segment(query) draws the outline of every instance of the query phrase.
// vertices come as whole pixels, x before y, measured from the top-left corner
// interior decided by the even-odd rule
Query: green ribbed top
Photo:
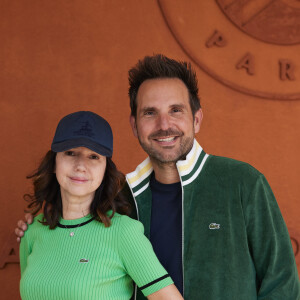
[[[112,218],[112,225],[106,229],[102,223],[94,220],[83,226],[72,228],[63,228],[57,227],[52,230],[37,221],[42,219],[43,215],[37,216],[29,227],[21,241],[20,250],[20,259],[21,273],[20,292],[23,300],[49,300],[53,299],[58,300],[76,299],[127,300],[132,296],[133,290],[132,278],[140,288],[144,286],[143,291],[145,296],[173,283],[170,277],[163,278],[167,273],[156,258],[149,240],[143,235],[143,225],[139,222],[128,217],[117,214]],[[61,225],[76,225],[89,220],[92,217],[89,216],[74,220],[60,220]],[[74,236],[70,236],[70,232],[74,232]]]

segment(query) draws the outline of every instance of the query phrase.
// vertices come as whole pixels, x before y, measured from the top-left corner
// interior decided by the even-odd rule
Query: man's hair
[[[189,101],[193,116],[195,115],[195,112],[201,108],[200,101],[198,94],[198,84],[197,80],[196,73],[192,68],[190,63],[185,62],[181,61],[177,61],[169,58],[161,54],[159,54],[152,56],[146,56],[143,60],[139,60],[135,66],[129,70],[129,92],[131,112],[132,116],[136,117],[137,111],[137,95],[140,85],[145,81],[149,79],[178,78],[184,83],[188,90],[189,94]]]
[[[34,215],[36,215],[42,208],[44,216],[42,224],[47,225],[52,229],[56,227],[62,214],[62,202],[60,190],[60,186],[56,178],[55,169],[56,153],[51,150],[47,152],[37,170],[27,178],[33,180],[33,186],[34,190],[32,194],[25,194],[24,199],[30,202],[26,211]],[[111,219],[117,211],[122,214],[130,215],[130,206],[124,197],[120,192],[125,182],[125,177],[116,167],[111,158],[107,158],[105,174],[101,184],[95,192],[95,195],[90,207],[90,214],[100,222],[104,223],[105,227],[109,227],[111,223]],[[112,214],[106,214],[112,209]]]

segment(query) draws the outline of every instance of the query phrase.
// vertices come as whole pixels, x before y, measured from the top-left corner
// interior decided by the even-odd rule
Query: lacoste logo
[[[87,259],[82,258],[82,260],[81,258],[79,262],[82,263],[88,263],[90,261]]]
[[[220,229],[220,224],[212,223],[209,225],[209,229],[213,230],[216,229]]]

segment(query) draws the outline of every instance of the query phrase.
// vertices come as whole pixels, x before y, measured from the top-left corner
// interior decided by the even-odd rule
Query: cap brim
[[[85,147],[103,156],[110,157],[112,157],[112,151],[103,146],[100,145],[96,143],[91,140],[83,138],[78,139],[68,140],[57,143],[51,145],[51,150],[55,152],[61,152],[66,151],[73,148],[81,147]]]

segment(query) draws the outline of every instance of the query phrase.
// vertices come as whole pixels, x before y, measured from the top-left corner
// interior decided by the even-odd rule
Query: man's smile
[[[164,137],[154,138],[153,140],[158,144],[161,146],[171,146],[175,145],[176,142],[179,137],[180,136],[167,136],[169,137]]]
[[[162,138],[156,139],[157,141],[162,142],[168,142],[172,141],[177,137],[169,137],[165,138]]]

